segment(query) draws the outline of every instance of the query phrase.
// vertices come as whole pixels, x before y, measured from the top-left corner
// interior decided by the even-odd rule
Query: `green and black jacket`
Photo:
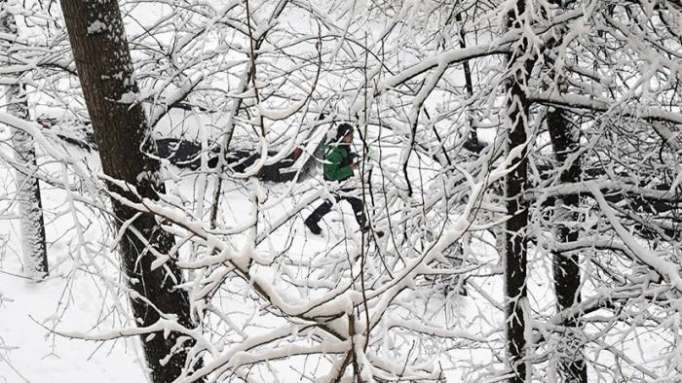
[[[353,158],[350,149],[350,145],[342,143],[332,143],[327,146],[325,159],[327,161],[324,165],[324,179],[328,181],[343,181],[353,176],[353,170],[351,166]]]

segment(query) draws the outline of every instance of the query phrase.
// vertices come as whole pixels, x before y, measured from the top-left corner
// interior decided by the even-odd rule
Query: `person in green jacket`
[[[335,181],[340,183],[352,177],[357,164],[354,160],[357,155],[351,152],[351,146],[353,139],[353,127],[349,124],[343,123],[338,126],[336,134],[336,138],[332,143],[328,144],[325,152],[324,177],[325,181]],[[349,202],[354,212],[356,220],[362,230],[366,231],[368,228],[362,199],[348,195],[353,189],[351,188],[342,188],[339,193],[335,193],[334,197],[336,201],[345,200]],[[319,221],[328,213],[331,211],[333,205],[331,200],[325,200],[323,204],[316,208],[310,216],[305,220],[305,224],[313,234],[320,235],[322,230],[319,225]]]

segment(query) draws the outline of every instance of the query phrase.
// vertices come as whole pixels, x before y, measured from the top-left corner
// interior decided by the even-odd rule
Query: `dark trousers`
[[[334,197],[337,203],[344,199],[349,202],[354,212],[355,218],[361,228],[365,226],[367,221],[364,211],[364,205],[362,199],[356,197],[334,193]],[[318,223],[325,215],[331,211],[333,205],[331,200],[327,199],[323,203],[322,205],[318,206],[306,220],[308,222]],[[345,194],[352,191],[352,189],[343,189],[339,192]]]

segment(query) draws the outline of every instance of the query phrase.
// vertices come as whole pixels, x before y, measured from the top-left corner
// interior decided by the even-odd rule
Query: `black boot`
[[[307,218],[304,222],[305,224],[312,233],[316,235],[320,235],[322,231],[318,224],[315,220],[311,219],[313,217],[312,216]]]

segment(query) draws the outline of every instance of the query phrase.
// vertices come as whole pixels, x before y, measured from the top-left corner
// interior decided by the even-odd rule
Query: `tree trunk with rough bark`
[[[34,140],[32,136],[22,130],[12,129],[12,142],[17,163],[16,176],[16,199],[18,203],[21,229],[24,270],[28,277],[37,281],[44,279],[48,274],[48,266],[45,229],[39,181],[35,175],[38,170]],[[25,120],[29,119],[28,105],[23,85],[17,84],[8,86],[5,94],[8,112],[18,118]],[[6,8],[7,1],[0,1],[0,32],[16,36],[18,32],[15,18]]]
[[[505,288],[506,351],[511,372],[510,383],[521,383],[526,381],[528,371],[526,357],[526,322],[528,314],[527,287],[527,231],[529,220],[529,202],[524,197],[528,182],[527,137],[530,101],[526,98],[526,87],[534,63],[526,54],[530,43],[523,37],[519,44],[515,45],[514,51],[508,56],[507,65],[511,73],[505,89],[507,95],[506,106],[508,134],[505,151],[507,155],[517,148],[521,149],[511,162],[510,167],[514,169],[506,175],[504,192],[507,213],[509,217],[505,224],[505,244],[503,253]],[[509,29],[522,30],[526,9],[526,0],[517,0],[515,6],[508,14],[507,25]]]
[[[572,134],[570,123],[561,109],[551,108],[547,115],[547,124],[555,156],[558,166],[564,166],[568,160],[572,163],[560,174],[560,182],[565,183],[576,183],[580,181],[581,167],[579,158],[572,158],[579,149],[578,139]],[[563,311],[580,302],[580,289],[581,275],[578,254],[565,254],[556,250],[553,254],[553,264],[554,284],[558,310]],[[561,355],[558,366],[559,376],[564,383],[587,383],[587,371],[582,354],[582,350],[574,330],[577,326],[575,318],[566,318],[562,324],[567,330],[564,347],[559,351]],[[579,236],[578,230],[569,228],[562,222],[575,221],[579,218],[576,210],[579,204],[579,194],[570,194],[557,200],[555,218],[558,222],[555,232],[556,240],[561,243],[577,241]]]
[[[35,174],[38,170],[34,141],[31,135],[19,129],[12,131],[12,143],[18,165],[23,167],[16,170],[17,199],[19,206],[21,224],[22,248],[25,273],[34,280],[43,280],[48,274],[48,265],[45,229],[39,181]],[[11,114],[24,120],[28,119],[28,115],[25,95],[20,85],[11,86],[9,92],[9,104],[8,109]]]
[[[148,136],[148,125],[140,103],[132,103],[138,89],[133,73],[133,67],[118,3],[114,0],[85,1],[79,0],[62,0],[61,3],[82,89],[95,134],[104,173],[117,180],[125,181],[131,188],[108,184],[108,190],[132,201],[139,201],[132,187],[143,197],[157,200],[159,194],[164,192],[164,185],[158,179],[159,162],[144,154],[143,150],[154,154],[155,148]],[[162,317],[175,317],[178,323],[188,328],[193,328],[187,292],[174,288],[183,281],[180,270],[171,262],[152,270],[152,263],[155,259],[150,247],[165,255],[174,247],[175,238],[160,227],[153,215],[141,214],[112,198],[113,209],[119,229],[130,223],[119,243],[122,265],[129,287],[141,296],[130,295],[130,300],[136,324],[141,327],[153,325]],[[179,334],[172,332],[166,336],[160,331],[151,335],[140,336],[153,383],[169,383],[179,376],[186,366],[187,348],[192,345],[191,341],[179,342]],[[142,241],[135,232],[147,240]]]

